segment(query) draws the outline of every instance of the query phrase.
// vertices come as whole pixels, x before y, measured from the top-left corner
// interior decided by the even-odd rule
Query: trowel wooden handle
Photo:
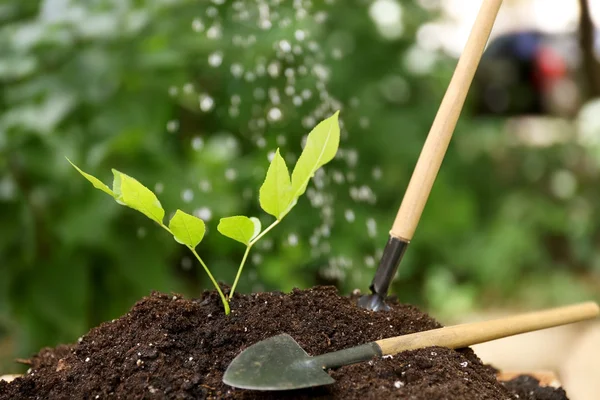
[[[509,336],[571,323],[598,317],[600,310],[598,304],[594,302],[587,302],[548,310],[529,313],[488,321],[463,324],[376,341],[383,355],[393,355],[403,351],[433,346],[453,348],[461,348]]]
[[[503,0],[484,0],[456,68],[453,76],[437,113],[417,163],[390,233],[392,237],[409,242],[412,238],[448,146],[475,73],[491,31],[497,14]]]

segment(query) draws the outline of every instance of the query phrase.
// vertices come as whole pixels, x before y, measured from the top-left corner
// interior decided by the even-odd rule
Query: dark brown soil
[[[187,300],[177,296],[155,293],[141,300],[123,317],[93,329],[75,344],[43,350],[31,359],[31,368],[26,376],[9,383],[0,383],[0,400],[35,399],[213,399],[395,399],[430,400],[453,399],[507,399],[564,400],[567,396],[560,390],[539,388],[536,382],[513,382],[505,385],[496,381],[494,368],[483,365],[470,348],[457,351],[435,347],[402,353],[391,358],[379,359],[340,368],[330,372],[337,382],[333,385],[306,390],[273,393],[238,390],[221,383],[222,374],[232,359],[247,346],[273,335],[285,332],[294,337],[309,354],[314,355],[337,350],[379,339],[440,327],[439,323],[413,306],[393,303],[392,311],[374,313],[357,308],[354,298],[339,296],[334,288],[319,287],[308,290],[296,290],[288,294],[273,292],[234,296],[231,316],[225,317],[218,297],[212,292],[206,292],[201,299]]]
[[[566,394],[564,390],[560,388],[556,389],[549,387],[539,387],[539,381],[533,377],[524,375],[511,380],[505,383],[505,386],[514,393],[518,395],[520,400],[562,400],[566,398]]]

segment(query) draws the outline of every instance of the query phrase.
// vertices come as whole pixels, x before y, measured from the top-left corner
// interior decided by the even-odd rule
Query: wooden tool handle
[[[593,318],[598,316],[600,311],[598,304],[594,302],[588,302],[547,310],[523,314],[515,316],[488,321],[463,324],[375,341],[381,349],[382,355],[393,355],[403,351],[433,346],[438,346],[452,348],[461,348],[509,336],[571,323]]]
[[[412,239],[431,189],[440,167],[454,130],[469,89],[494,23],[497,14],[503,0],[484,0],[452,78],[433,123],[417,163],[390,233],[393,237],[408,242]]]

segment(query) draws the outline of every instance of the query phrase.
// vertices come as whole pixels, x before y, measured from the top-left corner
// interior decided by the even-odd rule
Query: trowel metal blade
[[[228,385],[239,388],[265,391],[298,389],[334,383],[334,379],[319,366],[312,362],[312,359],[292,337],[286,334],[280,334],[252,345],[239,354],[229,365],[223,377],[223,382]]]

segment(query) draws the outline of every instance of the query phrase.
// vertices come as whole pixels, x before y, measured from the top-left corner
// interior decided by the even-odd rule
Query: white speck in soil
[[[177,300],[177,296],[173,296],[172,300],[174,301]]]
[[[89,362],[90,361],[90,357],[87,357],[85,360],[85,362]]]
[[[396,388],[400,388],[404,386],[404,383],[401,381],[397,381],[394,383],[394,387]]]
[[[460,363],[461,367],[467,367],[468,363],[467,361]]]
[[[152,386],[148,386],[148,389],[151,394],[155,394],[157,391],[157,389]]]
[[[143,365],[143,361],[139,359],[136,361],[136,365],[138,366],[142,366]]]
[[[189,357],[189,359],[188,359],[190,362],[193,361],[193,357]]]
[[[435,352],[431,352],[432,357],[433,356],[437,356],[437,353]]]
[[[385,355],[381,357],[384,359],[393,359],[393,355]]]

